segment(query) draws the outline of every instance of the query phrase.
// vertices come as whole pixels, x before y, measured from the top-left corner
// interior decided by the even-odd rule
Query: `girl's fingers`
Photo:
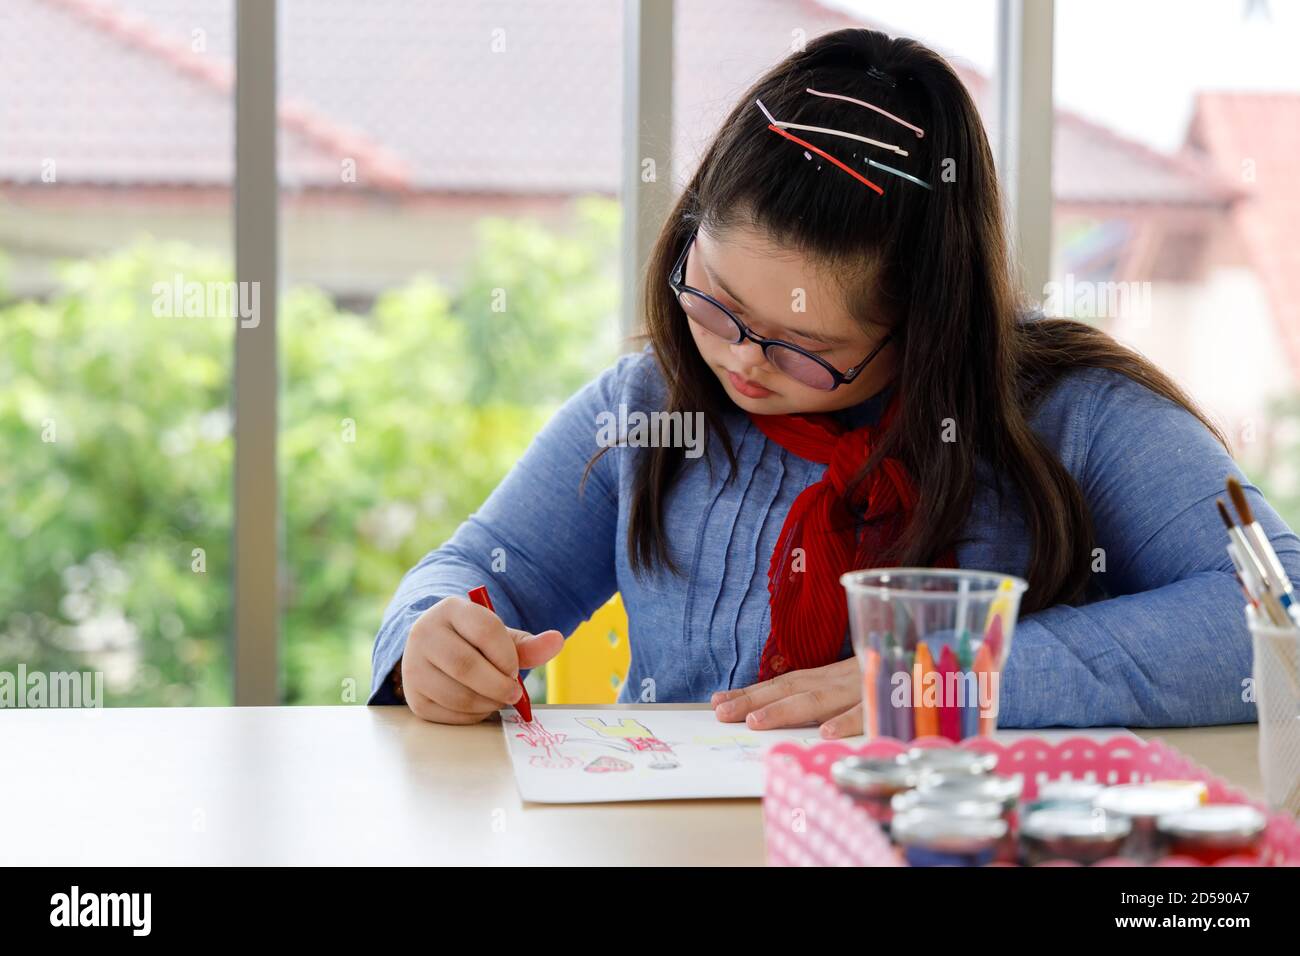
[[[407,704],[411,711],[424,720],[445,724],[468,724],[475,723],[481,720],[480,716],[452,711],[435,702],[415,688],[404,687],[403,689]]]
[[[732,696],[721,703],[715,705],[715,713],[719,720],[726,722],[735,722],[744,720],[752,711],[797,693],[805,682],[816,679],[798,676],[811,673],[804,671],[785,675],[739,690],[731,692]]]
[[[521,696],[522,690],[514,676],[504,673],[484,656],[476,645],[462,638],[458,640],[450,640],[439,642],[432,647],[429,659],[433,666],[450,678],[469,689],[501,705],[512,704]],[[501,639],[510,643],[513,658],[513,643],[501,626]]]
[[[830,665],[794,671],[737,691],[718,692],[727,696],[714,701],[715,713],[719,720],[726,722],[746,721],[754,712],[769,713],[777,703],[810,694],[817,703],[817,712],[804,719],[820,721],[844,712],[861,699],[859,668],[856,659],[851,658]],[[749,720],[750,726],[786,726],[790,724],[769,724],[761,716],[756,724]]]
[[[514,633],[493,611],[468,601],[461,601],[455,607],[449,619],[452,629],[465,641],[472,646],[501,673],[512,679],[520,667]]]
[[[441,711],[460,713],[478,718],[500,709],[502,705],[478,694],[448,676],[427,660],[420,658],[404,659],[403,674],[403,692],[409,704],[413,698],[435,706]],[[411,709],[419,715],[425,716],[413,703]]]
[[[558,630],[549,630],[533,635],[520,631],[512,631],[512,639],[515,640],[519,667],[531,669],[541,666],[561,652],[564,646],[564,636]]]
[[[501,709],[502,704],[475,692],[435,667],[424,678],[420,690],[435,703],[450,711],[479,718]]]
[[[820,729],[821,736],[826,739],[837,739],[863,734],[863,705],[859,702],[849,710],[823,723]]]
[[[830,695],[820,689],[811,689],[779,700],[750,712],[746,718],[746,726],[756,730],[804,726],[810,723],[819,722],[841,711],[844,705],[829,699]]]

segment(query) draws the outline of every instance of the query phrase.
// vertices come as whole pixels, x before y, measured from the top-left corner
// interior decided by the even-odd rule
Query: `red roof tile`
[[[1263,284],[1293,367],[1300,376],[1300,161],[1300,93],[1204,92],[1197,97],[1185,148],[1187,154],[1202,157],[1217,167],[1223,177],[1235,181],[1246,195],[1233,209],[1234,223]]]
[[[0,30],[0,63],[8,93],[3,115],[4,140],[0,155],[0,178],[18,182],[40,182],[43,161],[55,160],[57,181],[202,185],[229,184],[233,170],[233,70],[228,47],[230,0],[176,5],[191,8],[190,26],[181,31],[163,29],[147,18],[102,0],[8,0],[4,9],[7,21]],[[281,100],[282,156],[287,171],[312,179],[339,182],[339,156],[353,156],[377,187],[396,190],[408,186],[409,170],[401,160],[357,130],[344,127],[305,102],[288,95]],[[197,53],[191,49],[191,30],[209,27],[227,44],[224,56],[211,48]]]
[[[407,0],[281,0],[281,180],[287,187],[338,187],[342,158],[355,158],[361,185],[442,193],[618,193],[621,157],[622,5],[610,0],[548,0],[544,5],[488,0],[465,3]],[[231,181],[231,0],[130,0],[129,13],[123,0],[7,0],[0,8],[0,66],[10,93],[0,103],[6,138],[0,151],[0,181],[38,182],[42,158],[56,158],[60,182],[213,185]],[[789,51],[796,28],[809,37],[850,25],[877,26],[811,0],[677,0],[674,150],[678,182],[690,172],[709,136],[748,83]],[[1077,202],[1223,202],[1224,192],[1197,164],[1158,153],[1064,111],[1057,125],[1054,179],[1057,198]],[[994,91],[985,77],[956,61],[954,66],[987,112]],[[493,30],[503,29],[506,53],[492,52]],[[190,50],[194,30],[204,30],[205,52]]]
[[[1069,110],[1059,108],[1055,111],[1053,191],[1057,200],[1078,203],[1167,203],[1183,205],[1229,205],[1238,193],[1233,184],[1200,157],[1162,153]]]

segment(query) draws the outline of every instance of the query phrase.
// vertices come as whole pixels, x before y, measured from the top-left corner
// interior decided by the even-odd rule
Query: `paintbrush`
[[[1258,602],[1255,596],[1255,589],[1248,584],[1248,573],[1243,559],[1240,555],[1235,534],[1235,527],[1221,499],[1216,499],[1216,506],[1220,516],[1228,532],[1230,540],[1227,548],[1227,552],[1233,564],[1235,575],[1250,605],[1258,607]]]
[[[1228,553],[1240,572],[1238,579],[1251,601],[1259,606],[1270,623],[1276,626],[1285,627],[1292,624],[1271,586],[1265,566],[1246,537],[1243,529],[1235,525],[1221,499],[1216,499],[1216,506],[1230,538]]]
[[[1234,567],[1234,572],[1236,577],[1249,605],[1254,608],[1259,609],[1259,603],[1255,596],[1255,590],[1247,582],[1248,573],[1234,541],[1230,541],[1226,549]]]
[[[1288,610],[1294,602],[1294,590],[1265,532],[1255,519],[1247,501],[1242,486],[1234,476],[1227,479],[1228,491],[1241,520],[1243,537],[1249,542],[1266,573],[1265,580],[1269,582],[1283,608]]]

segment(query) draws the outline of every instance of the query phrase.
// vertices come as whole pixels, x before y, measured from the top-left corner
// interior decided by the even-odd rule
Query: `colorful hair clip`
[[[784,129],[795,129],[803,131],[817,132],[844,137],[889,150],[901,156],[909,156],[908,152],[897,146],[855,134],[833,129],[776,120],[761,102],[756,99],[756,103],[770,123]]]
[[[818,91],[811,88],[806,88],[807,93],[827,98],[837,99],[852,103],[872,110],[890,119],[915,132],[919,139],[925,135],[922,129],[873,104],[845,95]]]
[[[881,169],[908,180],[932,191],[932,187],[927,183],[916,177],[903,171],[894,168],[867,158],[868,165]]]
[[[871,145],[886,149],[900,156],[905,157],[909,156],[908,152],[895,145],[890,144],[859,135],[829,128],[806,125],[783,121],[775,124],[784,129],[792,129],[811,132],[815,132],[838,136],[855,140]]]
[[[801,139],[785,132],[786,129],[792,128],[841,136],[896,150],[902,155],[907,156],[906,152],[882,143],[854,134],[827,128],[815,127],[777,121],[761,101],[756,99],[755,103],[769,121],[769,127],[792,141],[815,151],[853,175],[858,175],[834,158]],[[870,165],[906,179],[928,189],[933,189],[929,184],[908,173],[864,157],[865,161]],[[876,189],[883,195],[883,191],[867,180],[858,177],[864,182]]]
[[[875,191],[879,196],[884,194],[883,189],[843,163],[839,160],[812,144],[783,130],[777,126],[769,124],[769,129],[824,158]]]
[[[789,140],[822,157],[867,186],[880,195],[884,194],[883,189],[842,162],[814,145],[786,131],[780,127],[760,100],[755,99],[756,104],[769,121],[768,129]]]

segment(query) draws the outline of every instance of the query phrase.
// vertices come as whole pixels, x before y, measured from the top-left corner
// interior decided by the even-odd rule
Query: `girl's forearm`
[[[1208,570],[1151,591],[1113,598],[1080,607],[1056,606],[1024,619],[1018,625],[1002,680],[999,727],[1086,726],[1179,726],[1235,723],[1255,720],[1255,708],[1248,691],[1251,668],[1251,644],[1244,622],[1240,589],[1231,574]]]

